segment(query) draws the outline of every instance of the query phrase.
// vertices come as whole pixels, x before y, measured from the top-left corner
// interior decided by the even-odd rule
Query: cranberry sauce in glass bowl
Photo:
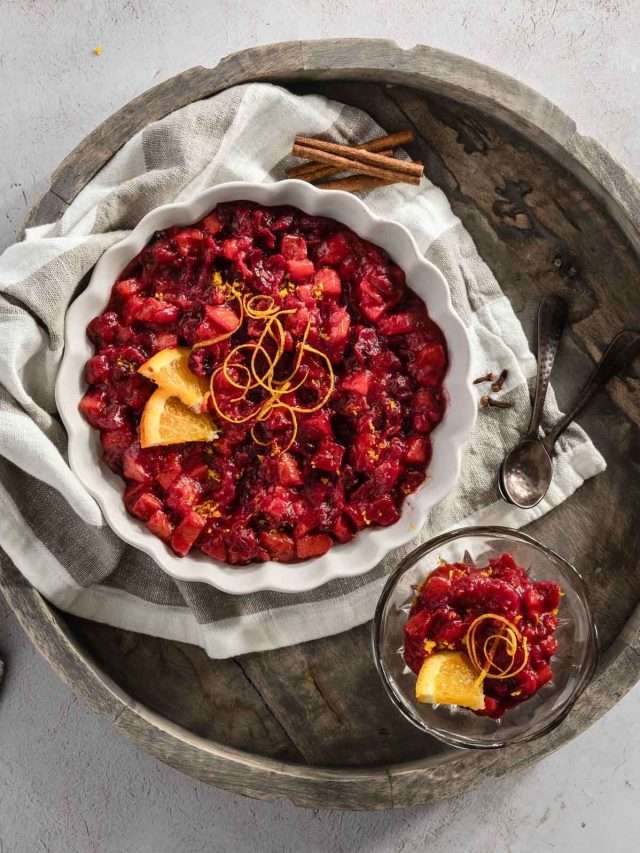
[[[375,663],[388,694],[405,717],[422,730],[452,746],[490,748],[531,740],[551,730],[562,721],[591,679],[598,659],[597,633],[589,607],[585,585],[577,571],[559,555],[522,532],[498,527],[460,529],[428,541],[406,557],[387,581],[376,611],[372,638]],[[483,649],[488,638],[495,674],[513,673],[513,677],[484,679],[485,708],[477,711],[455,705],[426,703],[416,701],[416,676],[429,654],[445,651],[459,651],[471,656],[470,648]],[[523,642],[502,659],[507,643],[497,647],[494,639],[505,626]],[[468,642],[475,622],[476,633]]]
[[[559,584],[550,580],[533,581],[510,553],[501,553],[488,558],[487,564],[475,565],[469,562],[442,562],[429,573],[416,591],[404,630],[404,661],[417,676],[428,656],[444,651],[460,651],[476,669],[484,695],[484,708],[473,712],[499,719],[509,709],[529,699],[553,678],[552,659],[559,647],[556,636],[562,592]]]
[[[424,482],[431,456],[430,433],[443,417],[446,405],[443,383],[448,365],[447,345],[439,327],[430,318],[424,302],[406,285],[404,273],[387,253],[333,219],[309,215],[291,206],[270,207],[243,200],[221,203],[194,225],[160,230],[117,278],[104,311],[90,321],[87,331],[96,351],[84,367],[88,388],[79,406],[83,416],[100,434],[104,462],[125,481],[124,502],[128,510],[179,556],[198,551],[217,561],[240,565],[268,561],[294,562],[320,556],[337,543],[346,543],[365,528],[392,525],[399,520],[404,500]],[[219,434],[216,441],[140,448],[140,417],[156,386],[137,369],[159,351],[178,347],[192,348],[188,368],[212,388],[205,406]],[[283,381],[272,398],[263,379],[271,370],[269,382]],[[284,392],[283,377],[292,378]]]

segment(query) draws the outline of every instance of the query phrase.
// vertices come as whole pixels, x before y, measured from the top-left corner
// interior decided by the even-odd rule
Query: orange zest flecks
[[[478,672],[478,680],[482,682],[485,678],[499,680],[505,680],[513,677],[523,671],[528,662],[529,652],[527,640],[520,632],[515,624],[502,615],[493,613],[486,613],[479,616],[471,623],[465,636],[464,641],[470,661]],[[498,622],[501,626],[496,633],[492,633],[479,644],[477,635],[479,627],[487,620]],[[495,661],[499,646],[503,646],[509,661],[508,665],[504,668],[500,668]],[[516,663],[520,653],[522,658],[521,663]]]
[[[212,500],[207,500],[195,506],[195,512],[202,517],[207,518],[218,518],[222,516],[217,503]]]
[[[240,321],[233,330],[210,340],[199,342],[196,347],[206,346],[227,339],[240,330],[245,319],[264,323],[257,340],[241,343],[234,347],[211,375],[210,398],[214,411],[220,419],[235,425],[253,422],[251,435],[255,443],[265,447],[273,443],[273,452],[283,452],[289,449],[296,440],[298,429],[297,415],[310,413],[321,409],[328,401],[335,388],[335,378],[330,359],[326,354],[307,343],[311,325],[309,320],[301,340],[296,345],[292,366],[286,376],[278,376],[286,348],[286,333],[281,318],[296,312],[295,308],[281,309],[271,296],[258,294],[247,295],[232,287],[228,296],[240,305]],[[310,374],[309,367],[302,362],[306,356],[321,362],[326,369],[328,384],[326,392],[313,405],[301,406],[293,401],[293,396],[307,381]],[[277,443],[262,440],[259,435],[259,425],[265,422],[271,414],[278,410],[285,414],[292,424],[287,445],[280,448]],[[216,378],[221,375],[228,386],[239,392],[227,402],[235,404],[248,400],[248,395],[254,391],[262,393],[264,399],[255,403],[249,412],[242,415],[225,412],[223,403],[216,389]]]

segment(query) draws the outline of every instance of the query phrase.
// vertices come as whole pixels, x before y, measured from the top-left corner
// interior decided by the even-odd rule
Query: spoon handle
[[[611,341],[598,363],[582,388],[573,406],[545,437],[544,444],[547,451],[551,454],[555,442],[566,428],[582,410],[595,394],[599,390],[613,377],[622,372],[640,353],[640,332],[632,330],[623,330]]]
[[[533,407],[527,435],[533,439],[537,438],[547,391],[552,370],[566,322],[568,313],[568,306],[564,299],[556,295],[549,295],[543,299],[538,310],[537,329],[537,350],[538,368]]]

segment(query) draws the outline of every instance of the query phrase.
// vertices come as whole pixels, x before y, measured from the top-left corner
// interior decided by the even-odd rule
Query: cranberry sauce
[[[215,559],[238,565],[268,560],[296,561],[322,555],[335,543],[346,542],[367,526],[391,525],[399,519],[403,500],[424,481],[431,454],[430,433],[443,417],[446,402],[442,385],[447,366],[447,351],[442,332],[429,318],[425,304],[406,286],[404,274],[385,252],[333,220],[311,216],[291,207],[265,207],[247,202],[223,203],[193,227],[174,227],[158,233],[115,282],[105,311],[90,322],[87,332],[96,349],[85,370],[89,388],[80,405],[86,420],[100,431],[104,459],[125,481],[126,508],[182,557],[194,547]],[[221,433],[217,441],[140,449],[138,432],[141,413],[155,386],[136,371],[143,362],[162,349],[195,344],[228,334],[237,322],[237,306],[229,292],[240,287],[245,294],[263,294],[288,313],[281,319],[290,359],[306,332],[308,344],[328,357],[334,378],[334,392],[320,409],[297,416],[297,433],[287,452],[275,452],[292,438],[292,421],[275,407],[259,426],[262,443],[255,442],[254,423],[231,424],[210,411]],[[207,379],[235,348],[258,337],[261,325],[246,317],[237,330],[224,340],[192,350],[190,370]],[[315,399],[313,383],[326,381],[326,370],[314,374],[314,358],[308,358],[306,385],[288,396],[290,404],[304,410]],[[244,364],[241,349],[234,363]]]
[[[556,632],[561,594],[560,585],[549,581],[532,581],[524,569],[518,566],[511,555],[505,553],[492,560],[484,568],[475,568],[463,563],[443,564],[429,575],[417,593],[405,629],[404,657],[408,666],[417,674],[428,654],[445,650],[460,650],[468,653],[467,636],[470,627],[480,615],[495,614],[499,619],[484,618],[474,643],[481,648],[486,640],[500,633],[506,618],[517,630],[525,642],[515,655],[507,655],[507,644],[494,645],[494,671],[519,671],[510,678],[501,680],[489,677],[484,678],[485,710],[477,713],[499,718],[508,709],[528,699],[552,679],[551,659],[557,650]]]

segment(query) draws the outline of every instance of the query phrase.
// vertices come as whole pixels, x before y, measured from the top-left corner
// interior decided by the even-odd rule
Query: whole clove
[[[473,384],[479,384],[487,382],[493,382],[496,378],[494,372],[488,372],[488,373],[473,380]]]
[[[482,408],[493,407],[503,409],[508,409],[513,407],[513,403],[509,401],[496,399],[488,395],[483,395],[480,399],[480,407]]]
[[[501,391],[506,380],[508,375],[508,369],[503,369],[497,379],[493,383],[492,381],[491,390],[492,392],[497,393]]]

